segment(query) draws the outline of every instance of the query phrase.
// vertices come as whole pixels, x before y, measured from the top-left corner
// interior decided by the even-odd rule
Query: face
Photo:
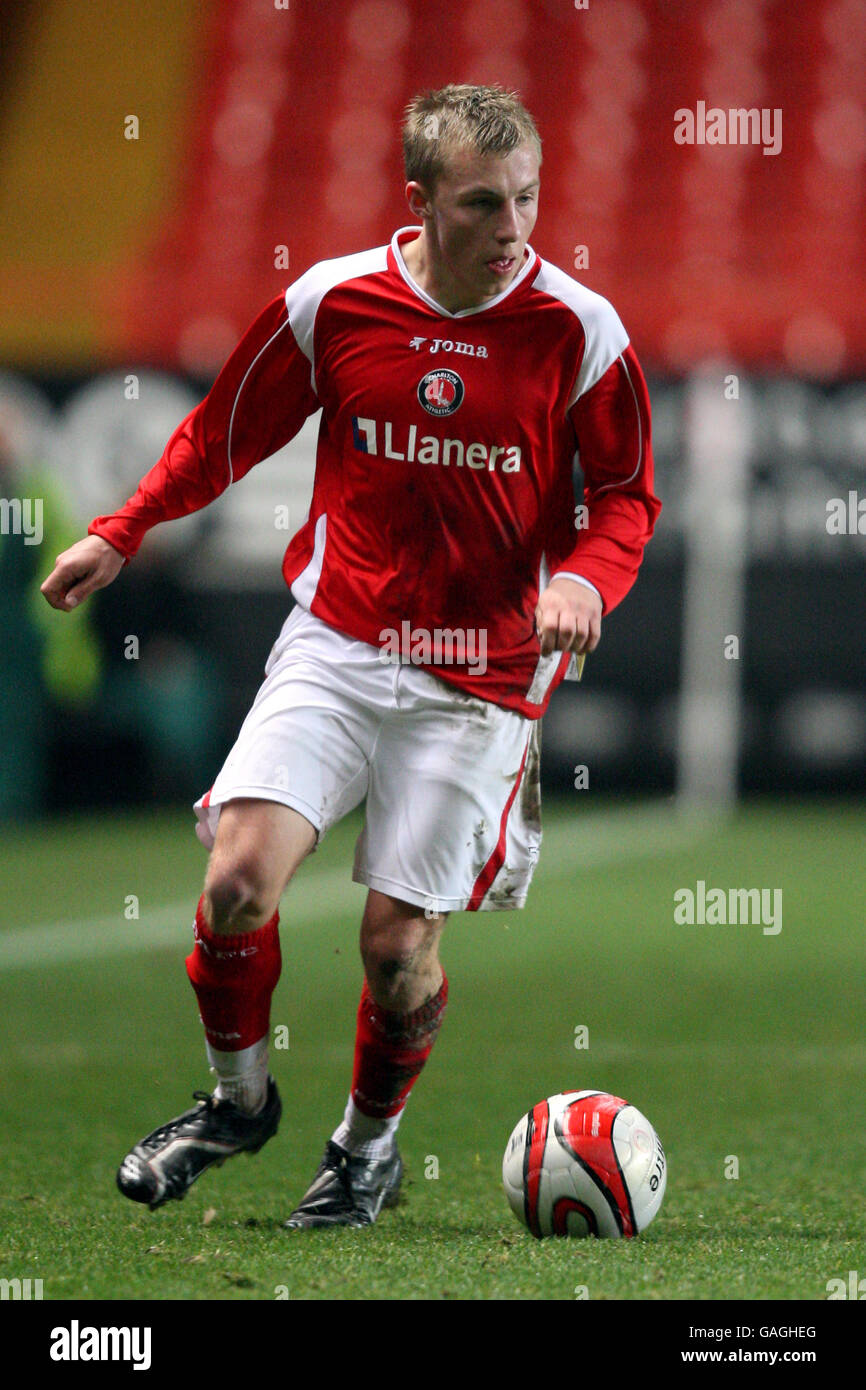
[[[503,156],[478,154],[466,148],[451,153],[432,193],[416,182],[408,184],[406,192],[411,210],[423,221],[422,237],[406,249],[409,271],[419,277],[423,288],[450,311],[478,306],[502,293],[516,276],[523,262],[525,247],[536,222],[539,190],[539,156],[533,144],[525,144]]]

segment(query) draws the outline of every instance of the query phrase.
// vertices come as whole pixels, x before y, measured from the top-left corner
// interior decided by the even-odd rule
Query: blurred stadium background
[[[543,191],[534,248],[615,303],[651,381],[658,489],[666,507],[635,592],[610,619],[582,686],[562,689],[544,725],[548,788],[570,789],[577,764],[587,765],[591,788],[726,798],[750,792],[861,793],[866,789],[866,657],[863,634],[866,516],[856,531],[856,503],[866,495],[866,211],[864,207],[866,8],[861,0],[589,0],[469,0],[448,6],[420,0],[169,0],[133,7],[104,0],[0,3],[5,38],[0,59],[0,538],[0,818],[19,821],[61,808],[189,803],[210,782],[250,701],[289,600],[278,565],[287,539],[303,519],[312,476],[316,423],[203,514],[151,534],[131,572],[72,618],[52,613],[37,594],[42,575],[93,516],[122,504],[261,306],[316,260],[384,242],[406,220],[398,135],[402,106],[417,89],[450,81],[498,82],[521,91],[544,137]],[[674,143],[674,112],[697,104],[782,110],[782,150]],[[853,525],[835,535],[827,504],[853,495]]]

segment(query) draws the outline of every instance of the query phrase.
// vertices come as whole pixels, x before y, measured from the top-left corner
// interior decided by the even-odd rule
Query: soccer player
[[[293,437],[309,414],[322,409],[310,516],[288,545],[282,570],[295,602],[266,663],[264,683],[212,788],[196,804],[199,836],[211,850],[186,968],[198,1002],[216,1091],[136,1144],[118,1171],[120,1191],[153,1208],[182,1195],[206,1168],[244,1150],[257,1151],[276,1131],[282,1107],[268,1067],[269,1006],[281,968],[278,905],[286,885],[329,827],[366,798],[365,824],[356,846],[354,878],[369,888],[359,937],[364,973],[349,1098],[311,1185],[286,1226],[367,1225],[398,1198],[402,1167],[395,1136],[404,1107],[439,1033],[449,989],[438,955],[442,929],[450,912],[522,908],[540,846],[538,723],[558,682],[599,642],[602,617],[630,590],[661,505],[653,495],[648,392],[628,336],[611,304],[538,256],[527,244],[537,218],[541,146],[533,120],[516,96],[497,87],[450,86],[410,102],[403,131],[407,199],[414,221],[384,246],[316,264],[263,311],[125,507],[91,522],[88,536],[61,555],[43,590],[50,604],[67,611],[114,578],[153,525],[202,508]],[[586,525],[577,525],[572,466],[577,452],[583,474]]]

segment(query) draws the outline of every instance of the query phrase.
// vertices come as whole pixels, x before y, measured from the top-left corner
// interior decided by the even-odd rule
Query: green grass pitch
[[[311,1177],[325,1140],[342,1114],[349,1078],[360,974],[356,940],[364,891],[349,880],[356,819],[335,829],[282,900],[283,975],[274,999],[272,1065],[285,1102],[280,1133],[256,1158],[239,1158],[204,1176],[185,1200],[152,1214],[121,1199],[114,1169],[131,1143],[190,1104],[192,1089],[210,1087],[198,1017],[182,964],[205,861],[188,813],[60,821],[5,835],[0,893],[2,1014],[0,1277],[42,1279],[45,1299],[145,1299],[824,1300],[830,1279],[866,1274],[866,1107],[863,1013],[866,810],[857,804],[757,803],[722,825],[674,815],[667,803],[587,809],[580,793],[572,805],[547,807],[545,843],[528,907],[522,912],[456,915],[447,926],[442,954],[452,987],[445,1028],[404,1116],[405,1199],[368,1231],[288,1232],[280,1226]],[[513,1219],[500,1186],[500,1164],[506,1138],[523,1112],[547,1094],[580,1087],[610,1090],[635,1102],[655,1124],[667,1149],[670,1179],[662,1212],[643,1237],[632,1241],[536,1241]],[[783,930],[771,935],[759,924],[677,925],[673,894],[700,881],[710,886],[781,889]]]

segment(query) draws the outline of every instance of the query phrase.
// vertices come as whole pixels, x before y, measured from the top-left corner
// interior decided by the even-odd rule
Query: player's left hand
[[[601,634],[602,600],[593,590],[576,580],[558,578],[553,580],[541,594],[535,611],[536,629],[541,645],[541,654],[546,655],[556,651],[591,652],[598,646]]]

